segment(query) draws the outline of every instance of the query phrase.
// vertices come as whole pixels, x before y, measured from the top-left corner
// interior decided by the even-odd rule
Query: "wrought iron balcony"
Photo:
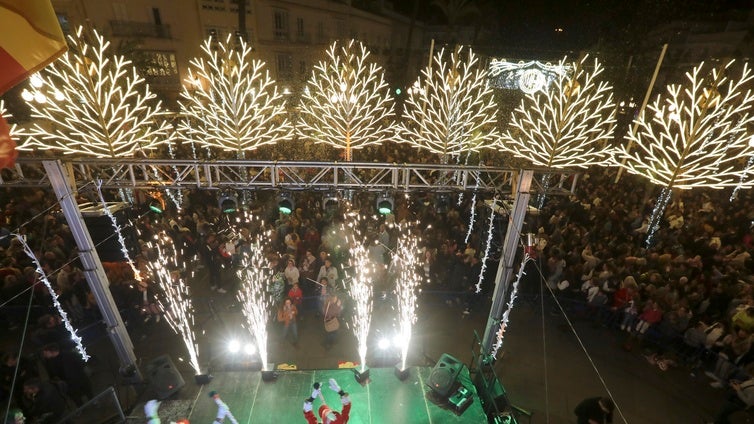
[[[120,37],[139,37],[160,38],[167,39],[171,38],[170,26],[168,25],[160,24],[160,25],[147,22],[125,21],[120,21],[114,20],[110,22],[113,35]]]

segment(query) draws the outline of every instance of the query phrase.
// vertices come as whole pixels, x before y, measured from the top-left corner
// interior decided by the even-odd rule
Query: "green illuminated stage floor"
[[[218,391],[240,423],[249,424],[305,423],[301,408],[304,401],[311,393],[314,381],[321,381],[325,387],[322,391],[328,404],[336,410],[341,410],[339,396],[327,387],[328,378],[336,378],[342,389],[350,394],[352,405],[350,424],[368,423],[372,424],[459,423],[485,423],[486,419],[466,367],[458,380],[473,393],[473,402],[463,414],[458,416],[451,410],[432,402],[427,394],[430,390],[425,383],[431,371],[428,367],[411,369],[411,375],[404,381],[398,381],[391,368],[370,369],[370,383],[363,386],[356,381],[352,370],[347,369],[333,370],[281,371],[276,381],[263,383],[260,373],[239,371],[217,373],[210,384],[201,388],[189,418],[191,423],[211,423],[215,417],[217,407],[207,395],[212,390]],[[315,399],[314,410],[319,407],[320,401]],[[186,391],[192,383],[187,382]],[[167,417],[162,417],[165,423]]]

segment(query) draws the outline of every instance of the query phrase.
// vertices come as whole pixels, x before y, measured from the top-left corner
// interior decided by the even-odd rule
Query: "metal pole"
[[[503,246],[502,254],[496,276],[491,310],[482,341],[482,352],[490,355],[493,345],[493,340],[498,329],[501,318],[505,308],[506,295],[513,272],[513,267],[524,219],[527,211],[530,196],[529,192],[533,175],[533,170],[523,170],[519,177],[512,210],[509,215],[508,226]]]
[[[143,379],[138,369],[132,343],[109,289],[109,283],[93,243],[75,199],[76,194],[71,185],[72,178],[60,161],[54,161],[50,160],[43,163],[52,187],[77,245],[80,259],[83,266],[83,272],[94,296],[107,328],[107,332],[118,356],[121,367],[121,372],[135,382],[141,382]]]
[[[650,97],[657,77],[667,49],[668,43],[664,44],[648,88],[639,111],[638,117],[643,114]],[[619,168],[614,182],[618,183],[622,174],[623,166],[626,162],[626,157],[621,161],[621,165]],[[631,133],[635,133],[638,126],[638,119],[634,119],[634,121]],[[626,151],[630,152],[633,143],[630,139]]]

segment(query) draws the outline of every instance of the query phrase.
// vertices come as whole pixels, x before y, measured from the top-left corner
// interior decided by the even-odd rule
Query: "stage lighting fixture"
[[[394,204],[394,200],[392,196],[386,193],[385,194],[381,194],[377,196],[376,203],[376,207],[378,212],[382,215],[388,215],[393,213]]]
[[[196,384],[201,385],[206,385],[210,383],[213,378],[212,374],[207,373],[205,374],[199,374],[195,375],[195,380]]]
[[[324,195],[322,202],[322,207],[323,211],[333,210],[337,208],[339,203],[339,199],[337,193],[330,192]]]
[[[292,197],[290,193],[280,193],[278,196],[278,208],[279,212],[285,215],[291,214],[295,208],[295,202]]]
[[[230,192],[223,192],[220,196],[218,202],[219,207],[222,212],[228,214],[236,212],[238,209],[238,198],[234,193]]]
[[[153,192],[149,194],[151,198],[148,203],[149,210],[153,212],[158,214],[162,214],[166,208],[164,200],[162,197],[162,193],[158,192]]]
[[[378,348],[381,350],[387,350],[390,346],[390,341],[386,338],[381,338],[378,342]]]
[[[241,348],[241,343],[237,340],[232,340],[228,343],[227,348],[230,353],[234,354],[239,352]]]
[[[370,374],[370,368],[365,366],[363,368],[360,366],[358,366],[354,368],[353,369],[356,381],[360,383],[360,384],[364,384],[368,382]]]
[[[262,367],[261,374],[262,381],[267,382],[273,381],[277,378],[278,374],[275,370],[275,363],[267,363]]]
[[[248,355],[250,356],[255,354],[256,353],[256,349],[255,345],[251,343],[247,343],[244,347],[244,352]]]
[[[405,380],[409,377],[410,373],[410,369],[409,367],[403,368],[401,368],[401,363],[399,363],[395,365],[394,369],[394,373],[397,378],[401,381]]]

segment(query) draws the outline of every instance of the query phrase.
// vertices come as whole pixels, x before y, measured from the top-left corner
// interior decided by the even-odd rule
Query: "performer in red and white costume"
[[[339,386],[335,380],[331,378],[329,381],[329,387],[340,395],[342,407],[342,411],[338,412],[331,409],[324,401],[320,388],[320,383],[315,383],[313,392],[311,397],[306,399],[303,406],[303,412],[308,424],[320,424],[318,417],[322,420],[321,424],[346,424],[349,420],[351,405],[350,397]],[[312,402],[318,397],[322,400],[322,405],[319,407],[317,416],[314,415]]]

